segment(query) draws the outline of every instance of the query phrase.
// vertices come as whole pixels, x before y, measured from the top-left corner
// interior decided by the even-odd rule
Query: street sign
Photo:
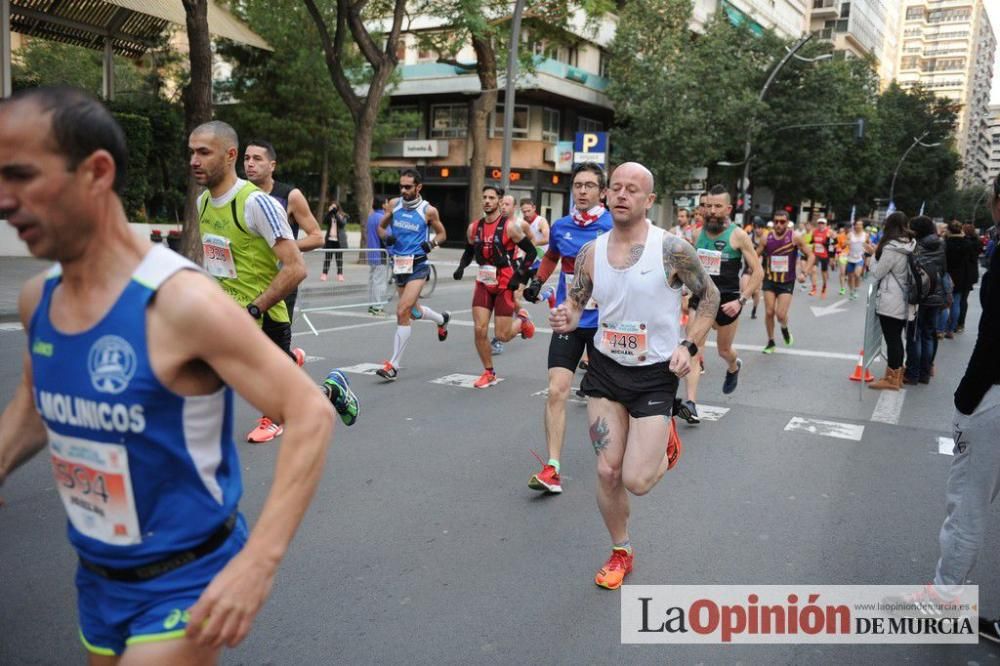
[[[586,162],[595,162],[603,168],[607,168],[608,140],[608,132],[577,132],[575,136],[573,161],[574,165]]]

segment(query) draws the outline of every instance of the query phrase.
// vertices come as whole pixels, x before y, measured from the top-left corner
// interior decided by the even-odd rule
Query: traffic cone
[[[852,381],[858,381],[871,382],[875,380],[875,378],[869,370],[863,370],[863,349],[859,353],[859,358],[856,366],[853,372],[849,378]],[[863,379],[862,377],[862,373],[864,373]]]

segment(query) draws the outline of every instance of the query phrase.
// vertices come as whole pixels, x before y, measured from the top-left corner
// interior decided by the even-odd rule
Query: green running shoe
[[[767,354],[773,354],[776,348],[774,340],[769,340],[767,344],[762,351],[762,353]]]
[[[359,412],[360,404],[356,395],[350,387],[348,378],[340,369],[333,369],[327,376],[323,383],[322,387],[327,397],[334,406],[344,424],[350,426],[356,422]]]

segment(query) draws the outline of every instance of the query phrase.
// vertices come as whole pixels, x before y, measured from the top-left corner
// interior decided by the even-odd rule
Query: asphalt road
[[[676,664],[996,663],[997,652],[988,646],[634,646],[621,644],[619,594],[598,588],[591,582],[610,545],[594,499],[594,464],[583,404],[569,404],[562,496],[536,495],[525,483],[538,466],[530,448],[545,456],[542,417],[548,332],[510,343],[495,363],[503,382],[485,391],[433,382],[456,372],[475,377],[482,371],[473,347],[470,308],[472,282],[441,282],[428,304],[454,313],[449,340],[439,343],[430,324],[417,324],[397,382],[386,384],[370,374],[349,375],[362,403],[362,417],[353,428],[337,427],[322,485],[248,640],[222,658],[225,664],[426,664],[431,663]],[[951,456],[939,453],[939,437],[950,437],[951,396],[972,349],[979,313],[978,292],[973,292],[968,334],[942,343],[932,384],[909,388],[897,409],[848,379],[861,343],[864,301],[841,303],[838,314],[817,316],[809,306],[832,306],[840,297],[820,301],[797,291],[791,312],[795,346],[764,357],[764,324],[744,313],[738,341],[744,365],[738,390],[730,396],[720,394],[724,368],[710,347],[700,399],[719,419],[680,430],[686,447],[680,462],[648,496],[632,500],[631,534],[637,557],[632,584],[910,584],[930,581],[938,554],[937,535],[944,512],[944,486]],[[84,661],[76,630],[73,554],[65,538],[65,517],[42,455],[18,471],[3,489],[6,504],[0,511],[0,664],[64,664]],[[318,381],[329,368],[378,363],[391,354],[394,320],[370,318],[362,307],[312,315],[318,337],[297,321],[295,342],[311,355],[305,370]],[[266,498],[277,447],[240,445],[246,486],[242,508],[252,523]],[[995,519],[971,582],[979,584],[984,612],[1000,614],[1000,532]],[[0,328],[0,398],[7,402],[20,372],[23,331]],[[313,281],[311,286],[340,292],[332,298],[310,290],[306,305],[357,303],[365,299],[359,291]],[[254,411],[241,401],[237,414],[240,434],[252,425]],[[797,417],[840,424],[805,422],[800,430],[786,429]],[[545,307],[530,307],[537,321],[544,321]]]

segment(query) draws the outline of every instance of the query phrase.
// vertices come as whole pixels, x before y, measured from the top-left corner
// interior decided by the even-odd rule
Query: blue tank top
[[[568,289],[575,274],[575,259],[581,248],[588,242],[595,239],[600,235],[612,231],[613,219],[609,211],[605,211],[597,220],[586,226],[579,225],[570,214],[557,220],[550,227],[550,247],[554,247],[561,256],[561,268],[556,295],[558,304],[566,299]],[[579,328],[596,328],[598,324],[598,309],[589,307],[581,314]]]
[[[426,256],[424,250],[420,247],[421,243],[428,240],[428,226],[426,218],[426,210],[430,203],[423,201],[413,210],[404,208],[402,204],[403,201],[401,197],[392,212],[392,221],[390,227],[396,240],[395,244],[389,248],[391,254],[403,256]]]
[[[178,270],[201,270],[178,254],[156,245],[143,259],[111,310],[93,328],[79,334],[64,334],[55,329],[49,316],[53,293],[62,279],[58,264],[45,280],[42,297],[28,328],[36,406],[46,426],[56,486],[69,516],[68,539],[81,556],[106,567],[131,567],[151,563],[204,542],[235,511],[242,491],[239,464],[232,435],[233,395],[229,386],[207,395],[181,397],[162,385],[151,369],[147,348],[146,311],[158,288]]]

